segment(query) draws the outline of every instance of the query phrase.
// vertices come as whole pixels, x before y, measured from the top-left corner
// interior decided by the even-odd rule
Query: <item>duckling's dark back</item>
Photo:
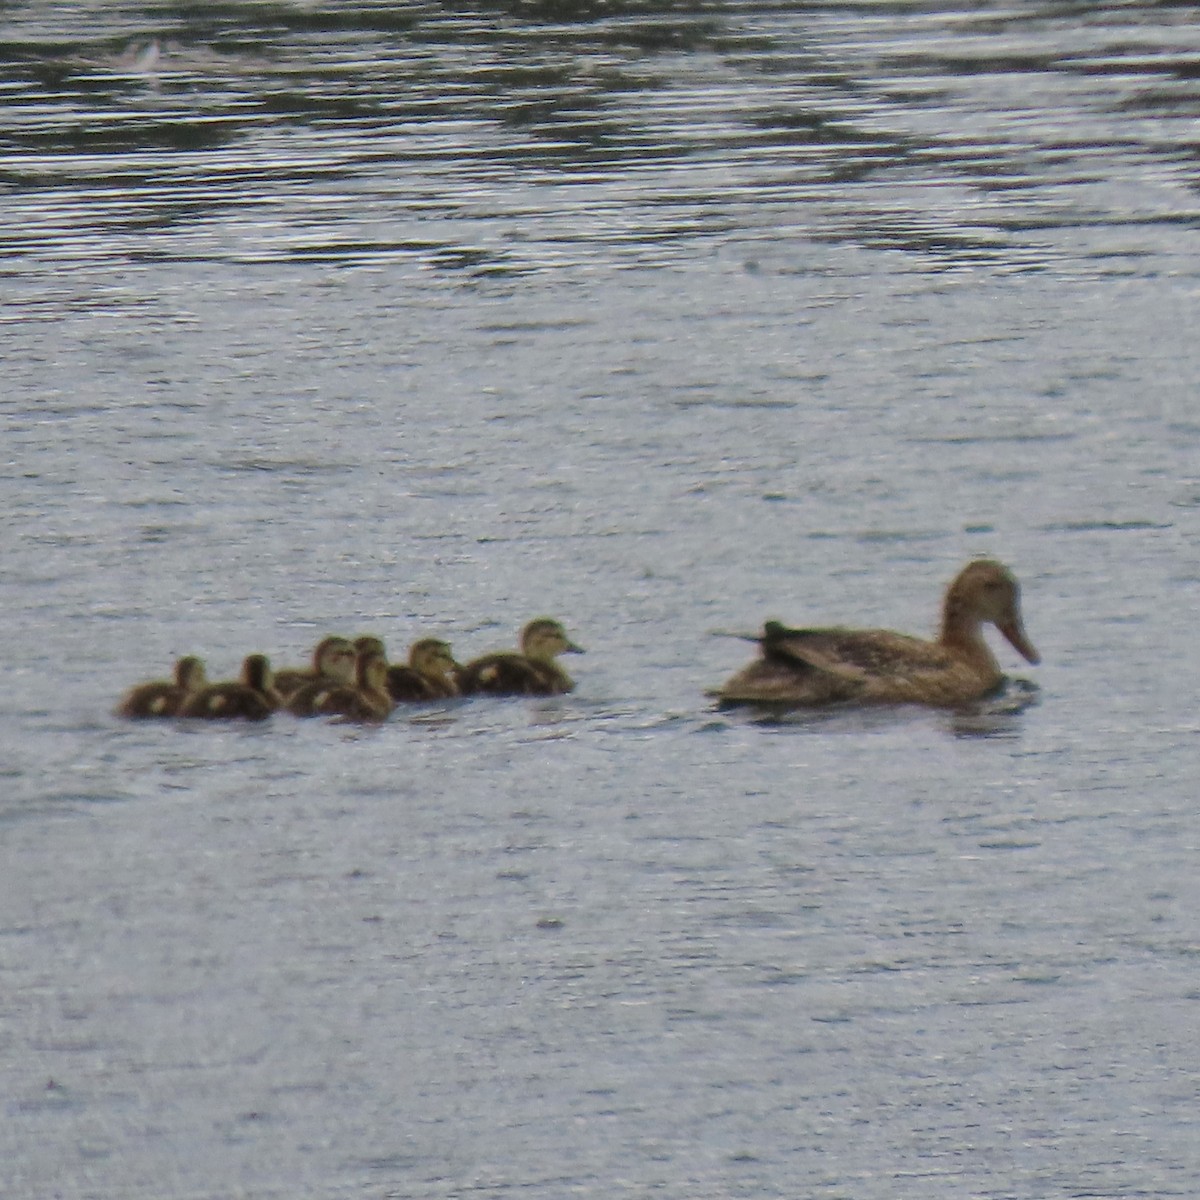
[[[273,687],[269,662],[265,656],[256,654],[247,657],[243,664],[242,678],[236,681],[223,681],[209,685],[190,695],[181,706],[179,713],[181,717],[219,720],[232,719],[258,721],[267,719],[280,705],[280,699]]]
[[[516,652],[502,652],[486,655],[463,666],[458,674],[458,685],[463,695],[528,696],[564,694],[573,690],[573,682],[556,664],[536,661]]]

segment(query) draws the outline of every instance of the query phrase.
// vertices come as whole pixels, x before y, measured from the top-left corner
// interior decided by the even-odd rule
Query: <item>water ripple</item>
[[[1167,220],[1196,225],[1200,214],[1172,208],[1177,192],[1195,184],[1195,156],[1183,152],[1199,108],[1200,35],[1187,25],[1162,26],[1133,5],[1067,21],[1053,10],[997,12],[909,7],[902,30],[872,6],[823,6],[800,14],[768,2],[723,9],[648,3],[634,6],[553,5],[550,25],[537,5],[489,6],[457,16],[431,5],[358,5],[334,12],[288,5],[142,6],[138,20],[88,6],[58,6],[53,28],[27,9],[1,48],[1,172],[15,216],[0,244],[11,254],[54,259],[159,258],[364,264],[402,255],[437,268],[481,274],[555,268],[619,246],[664,261],[705,239],[750,236],[765,222],[821,240],[895,251],[930,264],[1035,267],[1061,255],[1047,235],[1066,228],[1157,228]],[[459,211],[465,236],[460,244],[431,244],[418,232],[423,211]],[[502,246],[466,232],[500,220],[522,223],[521,243]],[[1151,169],[1161,192],[1127,211],[1120,190]]]

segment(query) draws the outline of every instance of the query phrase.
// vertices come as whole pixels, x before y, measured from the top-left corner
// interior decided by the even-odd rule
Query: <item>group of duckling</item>
[[[999,690],[1006,680],[983,635],[983,625],[991,623],[1030,664],[1040,657],[1023,629],[1019,586],[1010,569],[993,560],[979,559],[965,566],[945,589],[938,638],[930,640],[878,629],[789,628],[774,620],[748,639],[759,644],[759,657],[709,694],[724,706],[809,707],[842,703],[875,704],[920,704],[942,708],[969,705]],[[118,711],[128,717],[264,718],[280,708],[302,717],[330,715],[353,721],[382,721],[400,703],[476,695],[549,695],[570,692],[575,685],[555,660],[565,652],[580,652],[557,620],[540,617],[521,630],[520,650],[489,654],[460,667],[446,643],[429,637],[412,645],[407,665],[390,665],[378,637],[326,638],[315,648],[311,668],[272,673],[267,658],[257,654],[247,657],[240,681],[208,684],[200,660],[186,657],[176,664],[175,680],[142,684],[127,695]]]
[[[189,655],[176,661],[173,679],[149,681],[131,688],[117,708],[118,715],[130,718],[179,718],[264,720],[278,710],[300,717],[330,716],[353,722],[381,722],[400,704],[426,702],[473,695],[536,696],[563,694],[574,689],[573,681],[556,660],[562,653],[582,653],[557,619],[539,617],[522,628],[518,650],[489,653],[462,665],[457,662],[448,643],[436,638],[423,638],[411,646],[406,664],[389,663],[381,638],[326,636],[313,649],[310,666],[273,671],[266,655],[255,653],[246,657],[238,680],[209,682],[201,659]]]

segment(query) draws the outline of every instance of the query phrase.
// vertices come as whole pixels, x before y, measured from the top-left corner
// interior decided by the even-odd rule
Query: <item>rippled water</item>
[[[0,7],[0,329],[4,544],[0,943],[0,1193],[29,1198],[590,1196],[887,1198],[1194,1197],[1200,1165],[1193,1129],[1197,1074],[1197,611],[1200,9],[1192,4],[912,3],[80,3]],[[715,634],[778,619],[930,628],[944,581],[976,553],[1002,557],[1021,577],[1041,703],[1020,714],[841,713],[769,723],[711,709],[703,693],[747,659],[747,645]],[[110,715],[120,692],[191,651],[224,676],[252,649],[295,663],[324,632],[447,636],[463,658],[510,642],[524,619],[556,613],[587,648],[570,698],[420,708],[371,731],[278,719],[259,729],[125,725]]]

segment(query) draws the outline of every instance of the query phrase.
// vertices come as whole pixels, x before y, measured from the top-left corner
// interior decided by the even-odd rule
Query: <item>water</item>
[[[0,36],[0,328],[4,539],[0,946],[0,1193],[62,1198],[732,1196],[1025,1198],[1195,1196],[1198,962],[1196,689],[1198,277],[1196,5],[1028,3],[993,4],[9,4]],[[746,645],[714,634],[774,618],[930,629],[943,583],[973,554],[1001,557],[1021,578],[1041,703],[1012,715],[843,714],[770,723],[711,709],[703,693],[747,660]],[[522,621],[548,611],[588,648],[570,698],[433,706],[367,731],[279,718],[263,729],[123,725],[109,714],[123,689],[193,652],[224,676],[252,649],[295,663],[324,632],[446,636],[463,657],[510,643]]]

